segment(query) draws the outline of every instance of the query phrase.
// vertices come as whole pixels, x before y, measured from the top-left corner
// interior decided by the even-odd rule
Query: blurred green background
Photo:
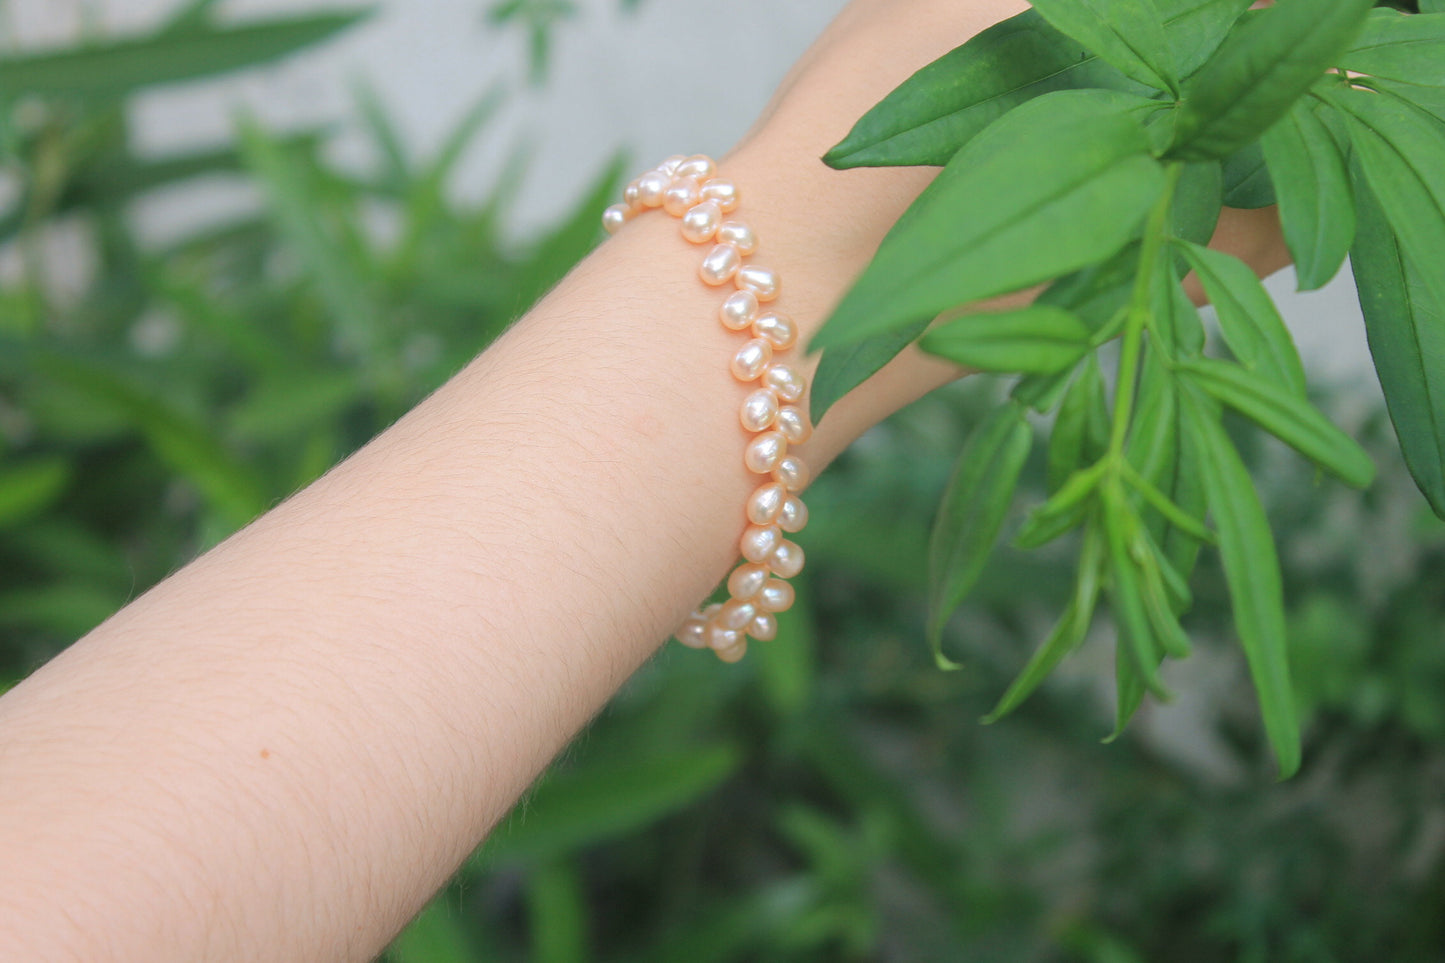
[[[1284,552],[1298,695],[1309,722],[1303,773],[1275,785],[1242,660],[1224,630],[1222,578],[1206,567],[1189,624],[1201,650],[1171,678],[1180,703],[1147,709],[1118,743],[1100,745],[1111,724],[1108,645],[1089,645],[1018,714],[990,728],[978,724],[1062,604],[1069,553],[1003,553],[949,635],[964,672],[940,674],[922,644],[923,557],[930,517],[966,428],[1003,387],[977,379],[923,401],[860,441],[813,489],[808,568],[780,638],[735,667],[671,646],[642,671],[387,954],[392,963],[809,960],[1131,961],[1433,961],[1445,956],[1445,527],[1432,519],[1397,459],[1383,414],[1345,386],[1321,399],[1375,452],[1383,477],[1364,497],[1336,488],[1279,448],[1259,446],[1252,456]],[[457,201],[450,179],[463,154],[484,139],[500,94],[484,98],[437,151],[416,157],[376,98],[360,91],[353,113],[322,129],[284,132],[241,119],[230,144],[180,156],[142,156],[131,147],[127,100],[149,87],[242,70],[310,50],[363,16],[346,12],[218,25],[206,0],[193,1],[148,35],[90,39],[66,50],[0,52],[0,688],[12,684],[125,602],[358,447],[463,364],[598,241],[598,216],[633,160],[612,161],[575,211],[539,234],[517,238],[504,226],[526,159],[522,153],[482,201]],[[134,202],[206,178],[252,184],[263,203],[161,244],[141,242]],[[548,31],[570,4],[506,2],[489,7],[494,24],[526,34],[534,79],[545,76]],[[360,129],[376,161],[361,173],[327,159],[332,138]],[[1031,501],[1042,492],[1041,451],[1026,486]]]

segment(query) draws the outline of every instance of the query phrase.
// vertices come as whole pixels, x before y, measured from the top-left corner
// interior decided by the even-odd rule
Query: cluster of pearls
[[[749,389],[740,409],[740,424],[750,436],[742,456],[746,468],[764,479],[745,504],[746,526],[739,545],[744,562],[727,579],[729,599],[694,612],[675,633],[678,640],[693,648],[710,648],[724,661],[735,662],[744,656],[749,637],[766,642],[777,636],[776,614],[792,607],[795,592],[787,580],[799,574],[805,561],[802,548],[784,536],[802,530],[809,515],[799,495],[809,480],[807,465],[790,449],[807,441],[813,430],[802,402],[808,387],[799,368],[777,359],[798,342],[798,328],[789,316],[764,307],[780,294],[777,273],[746,261],[759,247],[755,234],[744,222],[727,217],[739,206],[739,190],[733,182],[719,176],[715,162],[707,157],[678,155],[628,184],[624,203],[607,208],[602,220],[610,234],[641,213],[657,208],[681,220],[681,235],[694,245],[710,245],[699,267],[700,280],[712,287],[733,286],[718,310],[721,325],[748,338],[731,360],[730,373]]]

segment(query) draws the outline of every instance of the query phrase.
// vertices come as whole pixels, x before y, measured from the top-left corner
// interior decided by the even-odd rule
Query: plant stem
[[[1168,240],[1168,221],[1183,165],[1180,161],[1167,164],[1165,187],[1150,214],[1143,234],[1139,265],[1122,344],[1110,443],[1107,459],[1111,461],[1122,459],[1132,412],[1144,333],[1151,317],[1150,299],[1154,274],[1162,251]]]

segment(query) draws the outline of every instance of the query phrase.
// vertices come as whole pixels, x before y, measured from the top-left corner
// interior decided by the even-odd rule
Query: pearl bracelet
[[[676,156],[627,185],[624,203],[607,208],[602,224],[613,234],[635,216],[654,208],[681,219],[681,236],[695,245],[712,244],[698,269],[701,280],[712,288],[732,283],[735,288],[721,304],[718,317],[726,329],[751,335],[731,360],[730,371],[737,380],[753,388],[741,405],[740,422],[751,436],[744,451],[744,464],[750,472],[767,477],[745,503],[746,526],[739,547],[745,561],[727,578],[729,600],[693,612],[676,632],[676,639],[692,648],[710,648],[725,662],[736,662],[745,654],[748,636],[766,642],[777,636],[776,614],[790,608],[796,595],[787,580],[799,574],[804,564],[803,550],[783,534],[801,531],[809,514],[798,494],[808,482],[808,468],[789,448],[804,443],[813,432],[803,401],[808,386],[799,369],[776,358],[796,345],[799,331],[790,317],[760,306],[777,298],[780,280],[774,271],[745,262],[759,246],[754,232],[741,221],[724,218],[739,206],[739,190],[733,182],[718,176],[715,162],[707,156]]]

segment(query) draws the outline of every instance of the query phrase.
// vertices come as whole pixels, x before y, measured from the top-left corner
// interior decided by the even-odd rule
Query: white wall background
[[[374,86],[414,148],[422,155],[434,148],[473,103],[499,82],[510,91],[506,107],[462,169],[458,185],[465,194],[482,194],[511,150],[525,142],[533,160],[516,207],[519,231],[546,223],[568,208],[584,186],[620,148],[646,163],[677,151],[723,152],[743,134],[793,60],[843,5],[845,0],[721,0],[740,26],[730,34],[699,29],[700,17],[720,0],[643,0],[636,14],[623,14],[616,0],[578,0],[579,17],[555,31],[551,75],[542,89],[528,87],[522,32],[497,33],[484,23],[491,0],[383,0],[371,21],[319,50],[237,79],[187,85],[147,95],[134,108],[141,148],[159,153],[223,140],[242,109],[280,126],[302,126],[349,117],[355,82],[365,79]],[[1314,377],[1355,383],[1376,394],[1352,287],[1346,275],[1321,293],[1295,296],[1292,271],[1270,280]],[[164,17],[180,0],[0,0],[8,40],[30,46],[60,43],[78,35],[88,21],[117,32],[140,29]],[[174,198],[144,213],[154,230],[164,233],[226,205],[248,204],[252,200],[213,192],[206,199]],[[345,0],[224,0],[220,15],[232,20],[349,5]],[[727,75],[713,65],[741,49],[751,52],[752,68]],[[338,146],[344,159],[362,160],[359,140],[343,137]]]

